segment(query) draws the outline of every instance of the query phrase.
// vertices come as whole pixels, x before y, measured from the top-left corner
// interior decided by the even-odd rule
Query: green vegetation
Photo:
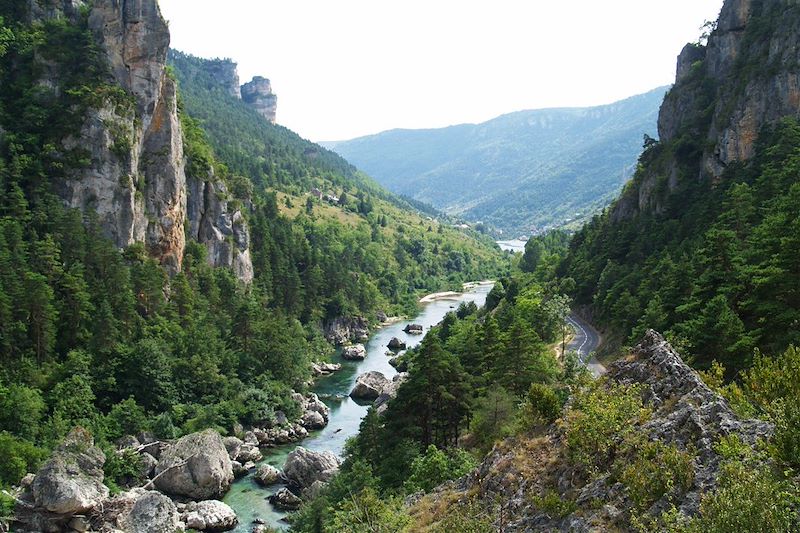
[[[590,109],[549,109],[511,113],[477,125],[467,124],[432,130],[394,130],[352,140],[330,144],[334,149],[394,192],[429,203],[438,208],[504,231],[504,235],[530,234],[531,227],[565,226],[573,229],[611,202],[634,169],[643,132],[654,134],[658,109],[667,88],[661,88],[614,104]]]
[[[130,457],[113,454],[115,439],[144,430],[166,439],[210,427],[229,434],[237,425],[272,421],[279,410],[291,418],[300,414],[290,391],[307,387],[311,361],[324,359],[333,351],[322,337],[323,322],[334,317],[417,310],[418,295],[506,272],[508,261],[489,240],[440,227],[361,176],[343,160],[283,129],[268,125],[247,107],[230,109],[184,79],[176,68],[184,98],[180,111],[190,175],[203,180],[220,180],[227,185],[229,203],[242,207],[250,228],[255,281],[246,286],[230,270],[210,268],[204,246],[190,240],[185,249],[182,272],[171,278],[140,243],[119,251],[107,238],[94,213],[65,209],[57,194],[59,183],[88,165],[83,149],[65,151],[61,140],[79,131],[89,108],[110,107],[121,117],[136,119],[133,96],[110,84],[105,60],[87,26],[86,13],[76,22],[62,18],[32,23],[20,2],[0,2],[0,456],[0,487],[17,483],[26,472],[34,471],[52,447],[76,424],[90,430],[107,452],[107,480],[113,488],[135,482],[136,466]],[[293,213],[285,204],[303,205],[309,184],[348,192],[338,206],[313,201],[307,213]],[[117,156],[129,151],[132,139],[127,131],[109,121]],[[140,176],[123,176],[122,186],[144,188]],[[248,147],[240,153],[218,139]],[[52,78],[52,86],[38,82],[43,76]]]

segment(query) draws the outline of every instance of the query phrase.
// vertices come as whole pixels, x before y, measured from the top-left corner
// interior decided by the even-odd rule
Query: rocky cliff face
[[[252,107],[271,123],[276,123],[277,101],[277,97],[272,91],[270,80],[259,76],[255,76],[252,81],[246,84],[241,87],[241,94],[243,101]]]
[[[241,99],[241,90],[239,77],[236,63],[229,59],[219,59],[207,61],[206,68],[209,74],[219,86],[223,87],[228,95],[237,99]]]
[[[112,95],[104,100],[104,105],[89,111],[80,134],[63,141],[66,149],[81,147],[89,152],[90,164],[58,184],[59,193],[69,207],[96,211],[107,235],[121,248],[143,241],[149,253],[173,273],[180,271],[187,233],[209,248],[209,261],[214,266],[233,268],[239,278],[247,282],[253,277],[249,251],[249,234],[243,214],[239,209],[231,209],[227,191],[222,183],[212,183],[213,177],[187,177],[181,123],[178,115],[176,83],[165,70],[170,35],[156,0],[98,0],[93,3],[89,18],[89,26],[108,60],[112,81],[123,89],[128,96]],[[62,0],[62,4],[31,1],[38,7],[31,12],[38,18],[61,16],[74,17],[80,5],[77,0]],[[239,84],[235,64],[229,61],[218,61],[215,68],[216,78],[232,96],[238,96]]]
[[[662,203],[658,183],[667,183],[667,192],[676,189],[682,179],[704,179],[713,182],[721,179],[726,167],[732,163],[746,161],[754,155],[756,140],[761,130],[787,116],[800,117],[800,6],[786,0],[726,0],[714,30],[708,40],[707,46],[687,45],[679,55],[675,86],[665,98],[659,117],[659,134],[662,145],[671,145],[676,154],[687,147],[699,153],[699,163],[692,162],[691,168],[681,168],[676,155],[673,159],[647,169],[644,176],[622,196],[613,213],[615,219],[628,218],[638,212],[650,210],[658,212]]]

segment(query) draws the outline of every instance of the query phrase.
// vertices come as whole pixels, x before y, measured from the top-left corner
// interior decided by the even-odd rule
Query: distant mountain
[[[393,130],[348,141],[324,143],[393,191],[430,204],[449,213],[475,221],[483,221],[508,233],[527,233],[550,226],[563,226],[590,215],[610,202],[633,172],[645,133],[655,137],[658,109],[668,88],[661,87],[644,94],[599,107],[531,110],[507,114],[481,124],[466,124],[438,129],[416,130]]]

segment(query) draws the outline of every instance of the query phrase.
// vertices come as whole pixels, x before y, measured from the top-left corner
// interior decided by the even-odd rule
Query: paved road
[[[592,326],[574,313],[568,317],[567,321],[575,331],[575,335],[573,339],[567,346],[567,351],[573,351],[578,353],[581,360],[596,377],[606,373],[605,367],[597,361],[593,354],[601,343],[601,336]]]

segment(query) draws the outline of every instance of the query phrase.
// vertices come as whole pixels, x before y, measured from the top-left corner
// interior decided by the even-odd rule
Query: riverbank
[[[415,317],[396,321],[373,331],[365,345],[367,356],[363,361],[346,361],[337,353],[332,362],[342,365],[341,369],[332,375],[319,377],[312,390],[330,409],[328,425],[324,429],[312,432],[304,441],[294,444],[263,449],[264,458],[261,464],[269,464],[279,469],[283,468],[287,455],[299,445],[316,452],[330,451],[341,457],[347,439],[357,434],[361,421],[371,404],[356,401],[349,397],[358,376],[367,372],[375,371],[383,374],[390,380],[398,373],[389,363],[391,357],[386,355],[388,342],[396,336],[410,348],[422,342],[423,336],[408,335],[403,330],[407,324],[421,324],[426,332],[441,321],[454,304],[474,302],[479,307],[483,306],[493,283],[485,281],[465,285],[465,291],[447,300],[434,299],[424,304],[422,311]],[[264,520],[271,527],[282,530],[288,527],[284,520],[287,514],[273,508],[266,499],[284,487],[279,483],[265,487],[258,486],[252,474],[235,482],[223,500],[235,510],[239,520],[239,526],[235,529],[235,533],[251,533],[253,520]]]
[[[462,292],[448,291],[433,293],[425,296],[418,301],[421,305],[443,300],[457,300],[465,293],[476,289],[480,287],[492,286],[497,282],[490,280],[482,280],[484,281],[464,283],[462,288]]]

